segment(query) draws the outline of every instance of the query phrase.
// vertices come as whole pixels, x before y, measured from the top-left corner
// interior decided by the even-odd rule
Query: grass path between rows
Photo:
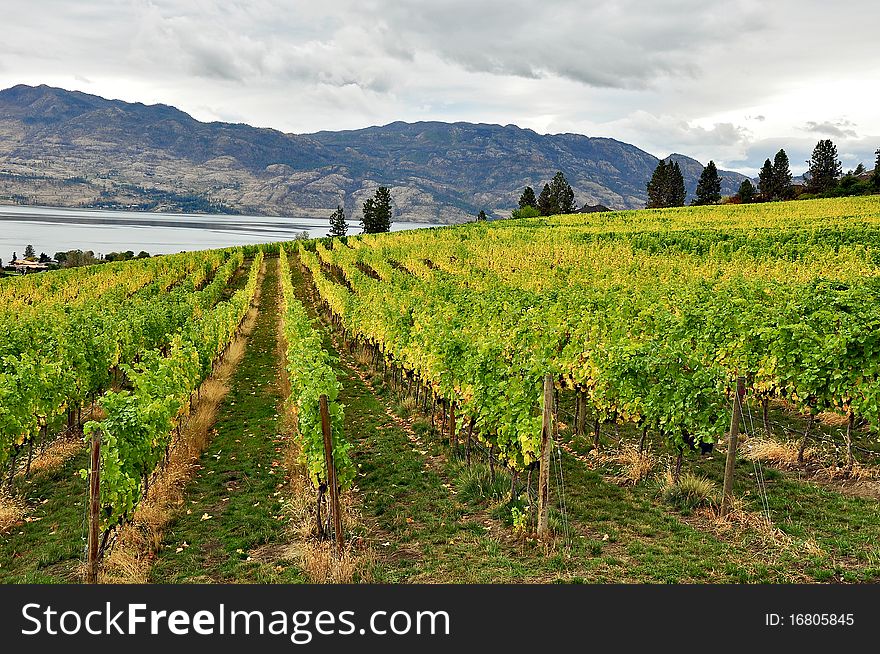
[[[302,572],[291,562],[275,556],[261,556],[277,545],[281,550],[287,540],[283,499],[286,475],[282,462],[286,437],[281,426],[281,399],[277,353],[279,304],[278,259],[268,259],[262,288],[257,321],[240,364],[232,377],[230,389],[219,410],[214,428],[215,436],[200,460],[200,469],[187,486],[184,505],[167,527],[165,539],[151,569],[150,580],[154,583],[209,583],[213,582],[292,583],[303,581]]]

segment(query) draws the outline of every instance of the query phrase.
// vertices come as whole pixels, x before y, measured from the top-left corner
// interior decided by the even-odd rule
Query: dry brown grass
[[[827,467],[824,471],[830,480],[838,480],[843,479],[855,481],[871,481],[880,479],[880,469],[860,463],[856,461],[851,468],[836,466]]]
[[[815,556],[825,556],[824,552],[813,539],[802,540],[793,538],[777,527],[763,514],[747,510],[741,498],[734,498],[731,506],[725,518],[720,515],[720,507],[712,506],[701,509],[698,513],[709,521],[711,527],[718,535],[726,537],[743,535],[749,533],[757,537],[759,543],[767,550],[787,551],[793,553]]]
[[[84,449],[85,443],[82,436],[77,434],[72,434],[60,437],[51,443],[41,452],[34,457],[30,467],[31,474],[52,470],[59,467],[72,457]]]
[[[354,353],[354,360],[363,368],[371,368],[373,363],[373,354],[362,347],[357,347]]]
[[[817,416],[818,421],[826,425],[834,427],[846,427],[848,421],[848,417],[846,413],[831,411],[822,411]]]
[[[117,532],[115,544],[105,556],[102,564],[101,579],[103,583],[147,583],[152,555],[159,550],[165,528],[184,501],[185,486],[198,468],[198,458],[216,434],[213,428],[221,403],[229,391],[231,377],[244,355],[248,338],[256,324],[262,277],[265,273],[264,267],[260,274],[254,300],[242,323],[242,327],[227,349],[222,360],[215,368],[211,376],[204,381],[179,436],[174,436],[166,463],[153,478],[147,494],[136,510],[131,522],[121,527]]]
[[[290,472],[288,485],[286,489],[284,509],[289,518],[287,522],[292,542],[285,546],[279,556],[296,562],[312,583],[370,583],[376,560],[374,551],[362,540],[348,540],[342,553],[337,556],[330,541],[318,539],[317,518],[317,495],[308,477],[296,439],[291,437],[286,440],[287,446],[283,454],[284,467]],[[340,495],[343,531],[347,532],[362,522],[358,509],[354,490]],[[287,434],[294,435],[296,428],[296,410],[285,401],[282,414],[281,429]],[[289,395],[290,384],[285,366],[279,365],[280,384],[285,398]],[[282,336],[278,345],[280,352],[279,361],[285,361],[286,345]],[[323,516],[327,515],[326,501],[321,511]]]
[[[0,496],[0,533],[4,533],[20,522],[24,517],[28,508],[22,499],[3,493]]]
[[[621,466],[621,472],[616,478],[617,483],[621,485],[635,485],[648,478],[655,468],[658,461],[657,457],[649,450],[640,451],[635,445],[626,444],[614,458],[614,462]]]
[[[785,441],[769,437],[752,437],[742,444],[743,457],[750,461],[766,462],[780,468],[788,469],[800,467],[798,460],[799,443],[792,441]],[[809,447],[804,451],[804,461],[809,462],[817,457],[818,453],[815,448]]]
[[[375,563],[375,558],[372,549],[358,549],[349,544],[340,556],[336,556],[329,541],[318,542],[314,541],[307,544],[303,550],[301,564],[303,570],[308,577],[311,583],[338,584],[359,583],[369,583],[371,579],[371,570]]]

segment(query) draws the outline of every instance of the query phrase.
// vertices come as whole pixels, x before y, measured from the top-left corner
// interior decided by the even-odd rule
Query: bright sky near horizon
[[[851,0],[843,5],[813,0],[732,0],[718,4],[703,0],[611,1],[577,0],[325,0],[119,0],[43,0],[3,7],[3,37],[0,41],[0,87],[43,83],[129,101],[171,104],[200,119],[240,122],[297,133],[365,127],[394,121],[438,120],[514,124],[544,133],[570,132],[621,139],[661,157],[675,151],[752,175],[782,146],[799,174],[818,138],[833,138],[846,170],[862,162],[871,168],[880,140],[880,5],[873,0]]]

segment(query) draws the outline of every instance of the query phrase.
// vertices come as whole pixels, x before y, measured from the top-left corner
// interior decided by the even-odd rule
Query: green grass
[[[231,389],[221,405],[215,427],[217,434],[200,460],[201,468],[186,489],[184,507],[167,527],[165,540],[151,570],[151,581],[158,583],[238,582],[253,583],[293,583],[305,580],[299,568],[280,554],[287,541],[283,508],[285,472],[281,462],[284,444],[278,411],[281,398],[277,375],[276,357],[278,309],[277,259],[269,259],[262,287],[259,314],[244,355],[231,380]],[[252,556],[261,547],[264,556]]]
[[[742,499],[747,510],[760,515],[763,511],[762,492],[757,482],[756,473],[763,475],[772,524],[797,542],[813,541],[823,552],[821,556],[798,556],[784,554],[782,561],[789,561],[792,573],[801,573],[816,581],[842,580],[853,581],[876,581],[880,576],[880,515],[877,500],[852,496],[826,487],[816,482],[798,478],[796,473],[780,471],[766,465],[756,465],[738,458],[734,478],[734,495]],[[705,456],[690,452],[685,456],[683,471],[707,478],[720,489],[723,484],[725,457],[721,452]],[[650,480],[628,490],[635,501],[657,506],[661,502],[662,488],[658,482]],[[803,429],[799,419],[776,408],[770,418],[778,429],[784,424],[790,435]],[[620,432],[625,442],[637,442],[639,435],[634,428],[624,427]],[[582,438],[569,441],[583,454],[589,447]],[[687,502],[679,503],[679,510],[685,515],[694,509]],[[833,429],[825,426],[818,430],[824,438],[829,438]],[[613,466],[607,466],[598,471],[607,474],[617,473]],[[760,547],[758,534],[745,534]],[[662,452],[662,444],[654,441],[653,446]],[[671,506],[666,510],[674,516],[676,509]],[[570,435],[563,431],[563,438],[570,440]]]
[[[20,479],[16,481],[17,491],[27,502],[31,509],[27,517],[29,521],[13,527],[11,531],[0,536],[0,583],[68,583],[80,581],[79,570],[80,562],[84,557],[87,535],[86,527],[88,496],[88,485],[77,472],[89,465],[86,448],[57,468],[39,472],[26,481]]]

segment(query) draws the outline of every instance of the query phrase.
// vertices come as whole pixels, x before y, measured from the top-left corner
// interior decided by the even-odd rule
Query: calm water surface
[[[95,254],[131,250],[136,253],[143,250],[153,254],[160,254],[225,247],[229,246],[289,240],[306,230],[313,237],[327,236],[330,219],[268,217],[262,216],[184,214],[18,206],[0,206],[0,258],[6,263],[14,252],[22,257],[26,245],[31,244],[37,253],[44,252],[50,256],[57,252],[75,249],[92,250]],[[422,223],[394,222],[392,231],[432,226]],[[356,220],[349,225],[349,235],[361,232]]]

